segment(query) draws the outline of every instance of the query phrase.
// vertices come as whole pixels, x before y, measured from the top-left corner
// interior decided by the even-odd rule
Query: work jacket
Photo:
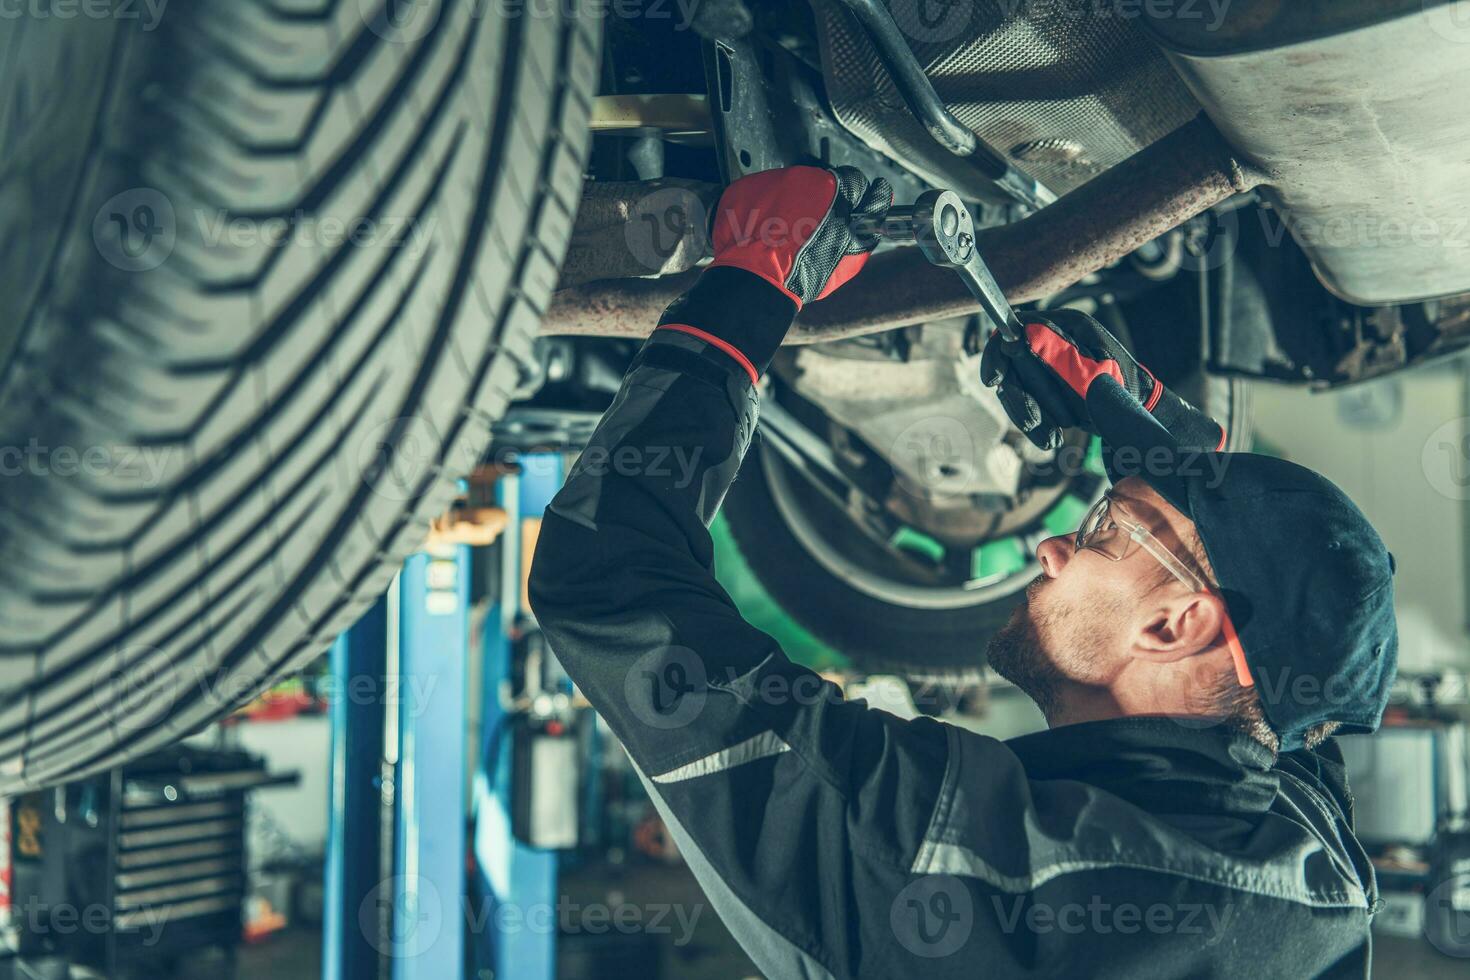
[[[544,518],[530,581],[530,602],[555,654],[625,747],[709,901],[761,971],[769,977],[984,978],[1013,976],[1299,978],[1369,972],[1369,918],[1378,901],[1372,869],[1356,840],[1341,756],[1333,745],[1273,758],[1267,748],[1226,728],[1159,718],[1133,718],[1069,726],[1004,742],[931,719],[906,720],[843,697],[836,687],[786,658],[771,638],[744,622],[714,575],[709,527],[755,433],[759,394],[749,374],[722,350],[681,332],[659,330],[640,353],[615,400]]]

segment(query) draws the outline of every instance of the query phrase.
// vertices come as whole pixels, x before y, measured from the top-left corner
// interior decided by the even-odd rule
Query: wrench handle
[[[918,208],[914,205],[896,205],[889,208],[883,218],[857,217],[853,219],[850,228],[854,236],[861,239],[874,237],[900,244],[913,245],[918,241],[918,231],[915,223]]]
[[[850,226],[855,236],[862,238],[879,238],[900,244],[917,245],[931,264],[955,270],[975,297],[994,328],[1007,340],[1017,341],[1023,332],[1022,325],[976,249],[974,222],[962,200],[953,192],[931,190],[922,195],[915,204],[890,207],[883,219],[857,218]]]

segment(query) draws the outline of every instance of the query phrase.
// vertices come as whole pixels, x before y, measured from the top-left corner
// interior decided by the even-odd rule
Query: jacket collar
[[[1278,777],[1271,752],[1247,736],[1222,725],[1200,727],[1175,719],[1134,717],[1065,726],[1012,739],[1007,744],[1016,753],[1032,780],[1075,780],[1098,786],[1152,813],[1216,813],[1246,816],[1267,812],[1278,794]]]

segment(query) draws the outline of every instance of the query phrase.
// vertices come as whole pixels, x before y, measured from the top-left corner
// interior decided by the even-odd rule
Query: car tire
[[[990,602],[953,609],[927,609],[883,600],[843,579],[818,560],[794,532],[772,489],[772,477],[794,483],[801,478],[790,476],[783,458],[757,440],[721,508],[734,543],[748,567],[778,607],[795,621],[862,671],[910,676],[979,676],[984,664],[986,639],[1005,623],[1019,598],[1019,592]]]
[[[580,196],[598,68],[601,21],[572,2],[519,10],[467,0],[202,0],[163,7],[157,24],[135,17],[20,18],[0,45],[0,450],[0,790],[7,794],[100,771],[198,729],[317,655],[379,596],[487,447],[491,428],[533,366],[532,341],[556,280]]]

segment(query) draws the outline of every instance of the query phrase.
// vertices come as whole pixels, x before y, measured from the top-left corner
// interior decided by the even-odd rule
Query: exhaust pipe
[[[1202,116],[1027,218],[980,233],[978,245],[996,279],[1012,305],[1034,301],[1059,292],[1234,195],[1260,186],[1265,175],[1241,162],[1212,123]],[[979,311],[977,304],[957,275],[931,265],[915,249],[902,249],[875,256],[863,274],[825,301],[805,308],[785,344],[810,344],[874,333]],[[558,291],[541,324],[542,334],[641,337],[650,333],[667,306],[692,285],[699,273],[694,270],[663,278],[589,282]],[[577,273],[586,280],[597,270],[582,268]],[[626,263],[610,257],[609,266],[624,268]]]

